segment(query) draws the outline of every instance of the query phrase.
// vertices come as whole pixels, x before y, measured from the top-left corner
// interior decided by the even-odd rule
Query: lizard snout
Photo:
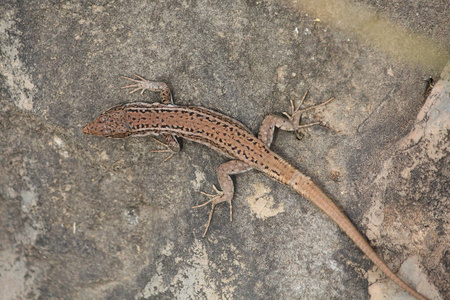
[[[102,114],[92,122],[84,126],[82,130],[83,134],[96,135],[113,138],[122,138],[126,137],[130,135],[129,128],[126,123],[124,119],[125,112],[123,105],[118,106],[114,107]]]

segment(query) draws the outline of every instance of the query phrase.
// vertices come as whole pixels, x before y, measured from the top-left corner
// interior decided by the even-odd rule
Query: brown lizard
[[[275,153],[269,148],[272,141],[275,128],[296,133],[300,128],[316,124],[300,125],[300,116],[304,111],[329,103],[332,99],[320,104],[300,110],[302,103],[296,108],[292,105],[292,115],[285,114],[287,118],[271,114],[266,116],[260,128],[258,137],[237,120],[207,108],[192,106],[178,106],[173,104],[169,86],[165,83],[148,81],[136,75],[137,79],[126,78],[135,83],[122,88],[135,88],[131,92],[150,90],[160,92],[163,103],[132,103],[114,106],[102,114],[91,123],[86,125],[83,129],[83,133],[113,138],[125,138],[131,136],[162,135],[166,142],[167,150],[159,151],[177,152],[181,149],[175,137],[182,137],[205,145],[232,159],[218,167],[217,172],[218,179],[222,192],[216,189],[217,195],[208,195],[211,199],[198,207],[208,204],[212,205],[204,237],[209,227],[215,206],[222,202],[227,202],[230,207],[230,220],[232,216],[231,200],[234,194],[234,185],[230,176],[256,169],[277,181],[289,186],[301,195],[313,203],[335,222],[350,239],[361,249],[364,254],[394,282],[417,299],[427,299],[400,279],[378,256],[363,236],[348,218],[330,198],[307,176],[303,174],[292,165]]]

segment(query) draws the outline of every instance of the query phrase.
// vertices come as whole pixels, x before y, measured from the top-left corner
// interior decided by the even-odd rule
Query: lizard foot
[[[168,161],[177,151],[175,151],[167,144],[162,142],[155,138],[153,138],[154,140],[165,147],[167,149],[159,150],[152,150],[149,152],[158,153],[170,153],[164,160],[164,162]]]
[[[330,99],[322,103],[317,104],[303,109],[300,109],[308,93],[308,91],[306,91],[299,104],[296,109],[293,100],[292,99],[290,100],[291,108],[291,113],[283,112],[282,114],[287,117],[292,124],[294,128],[294,132],[297,139],[302,140],[303,136],[300,131],[300,129],[316,125],[320,125],[321,123],[322,122],[317,122],[306,124],[301,125],[300,123],[301,115],[305,112],[309,110],[314,109],[318,107],[323,106],[334,100],[334,98],[330,98]]]
[[[133,88],[129,94],[139,91],[142,95],[146,90],[160,92],[161,99],[163,104],[173,104],[173,100],[171,94],[169,86],[166,83],[162,82],[150,81],[140,76],[135,74],[136,79],[124,76],[120,76],[123,78],[131,81],[135,83],[120,88],[124,89],[129,88]]]
[[[230,207],[230,221],[232,221],[232,208],[231,197],[228,197],[224,192],[219,190],[213,184],[213,189],[215,190],[216,194],[209,194],[201,191],[200,193],[210,198],[211,199],[199,205],[193,206],[193,208],[199,208],[207,205],[211,203],[211,208],[208,220],[206,226],[206,228],[202,236],[204,238],[206,235],[212,220],[214,209],[216,205],[222,202],[228,202]]]
[[[129,93],[131,94],[137,91],[141,90],[141,94],[143,94],[145,90],[150,89],[148,85],[149,81],[148,81],[144,78],[136,74],[133,75],[139,79],[135,79],[124,76],[120,76],[123,78],[131,81],[137,83],[121,87],[122,89],[129,88],[135,88]]]

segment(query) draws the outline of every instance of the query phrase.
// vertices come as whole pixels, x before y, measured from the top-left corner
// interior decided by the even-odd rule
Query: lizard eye
[[[104,116],[100,116],[102,117],[99,117],[99,122],[102,123],[106,122],[107,120],[108,119]]]

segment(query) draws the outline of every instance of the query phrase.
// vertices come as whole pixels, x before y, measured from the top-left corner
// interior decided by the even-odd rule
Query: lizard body
[[[222,191],[217,191],[217,195],[209,195],[211,200],[199,206],[211,203],[212,207],[204,236],[208,229],[215,205],[222,202],[229,202],[231,216],[231,203],[234,193],[234,185],[230,176],[248,171],[255,168],[277,181],[289,186],[318,207],[341,228],[344,233],[361,249],[364,254],[394,282],[417,299],[426,300],[424,296],[415,291],[399,278],[378,256],[363,236],[348,218],[330,198],[307,176],[303,174],[292,165],[271,150],[270,146],[275,128],[295,132],[304,125],[299,125],[300,114],[310,108],[299,110],[300,105],[288,118],[275,115],[266,116],[260,128],[258,137],[237,120],[212,110],[201,107],[173,105],[169,88],[165,83],[147,81],[140,76],[138,80],[128,78],[136,83],[125,88],[133,87],[137,91],[151,90],[160,92],[163,104],[159,103],[145,103],[141,102],[118,105],[106,111],[95,120],[83,128],[83,133],[114,138],[125,138],[130,136],[163,135],[170,152],[178,152],[180,148],[175,137],[182,137],[205,145],[232,159],[218,167],[217,171],[218,179]]]

